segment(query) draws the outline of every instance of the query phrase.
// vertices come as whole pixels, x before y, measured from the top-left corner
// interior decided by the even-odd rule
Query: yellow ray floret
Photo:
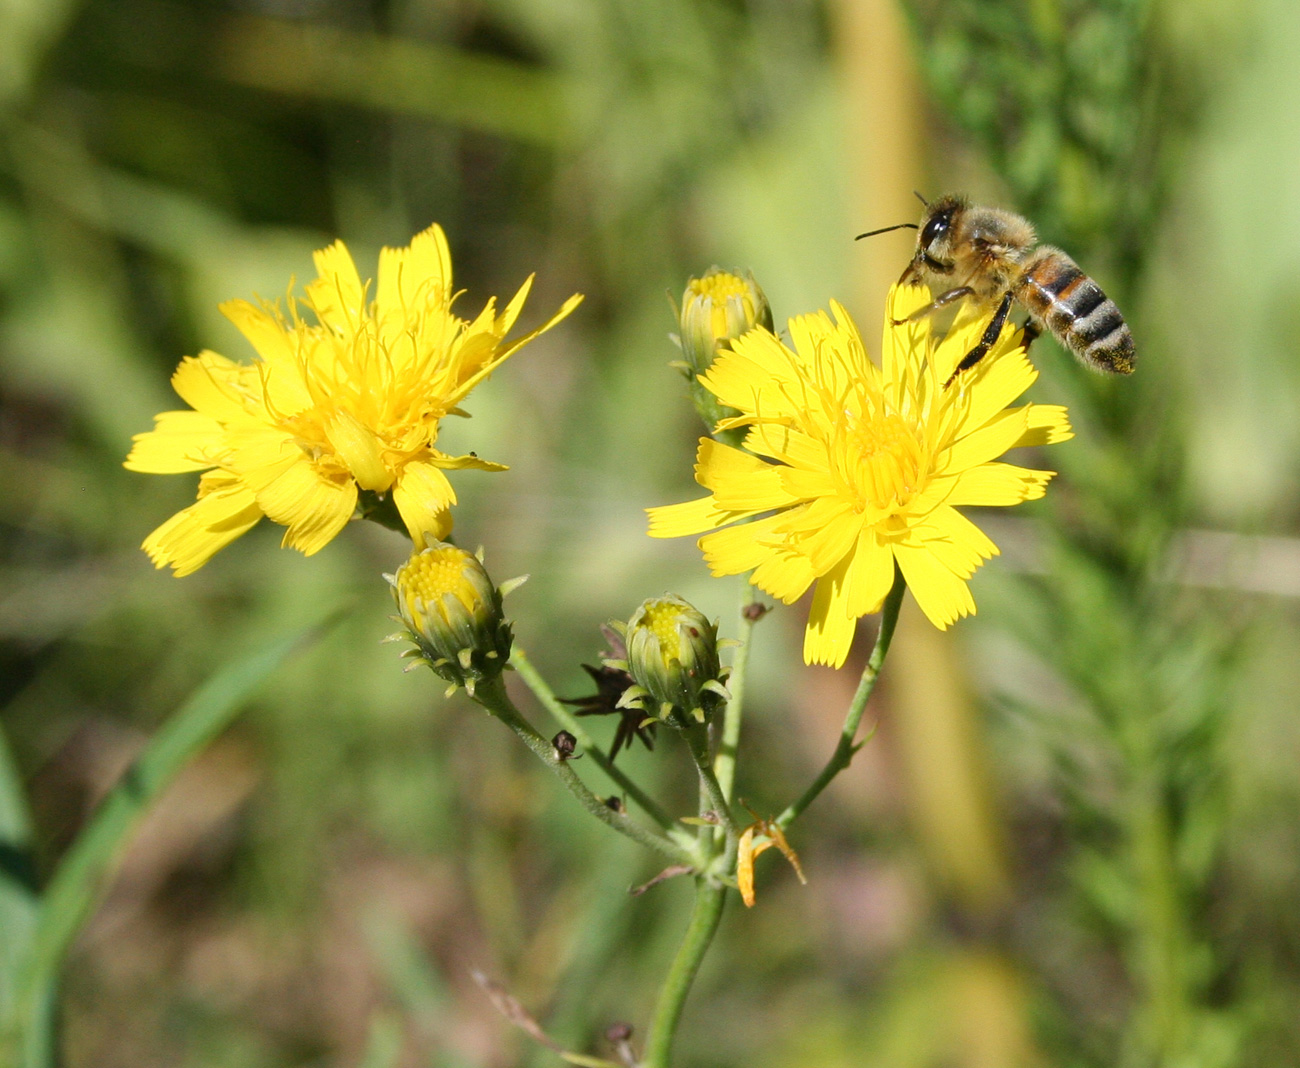
[[[389,495],[417,548],[448,535],[456,495],[444,471],[470,468],[500,472],[505,466],[470,456],[450,456],[436,447],[440,419],[454,413],[472,389],[513,353],[568,315],[582,298],[575,294],[540,328],[507,342],[531,286],[530,277],[501,313],[492,298],[473,321],[455,315],[450,254],[444,233],[436,224],[414,238],[408,248],[382,250],[373,298],[342,241],[314,253],[318,276],[286,310],[276,304],[230,301],[221,309],[254,347],[257,362],[242,365],[210,351],[182,360],[171,382],[190,409],[157,415],[154,430],[136,436],[125,467],[148,473],[202,472],[198,500],[151,533],[143,546],[157,567],[171,566],[178,576],[192,572],[264,516],[285,527],[284,544],[311,556],[334,538],[353,515],[361,492]],[[298,315],[304,305],[311,319]]]
[[[761,326],[734,340],[700,379],[721,403],[740,412],[718,427],[746,427],[743,450],[701,438],[695,477],[710,495],[687,503],[648,509],[652,537],[697,534],[707,564],[716,576],[751,572],[752,584],[789,604],[815,586],[803,650],[806,662],[841,666],[849,653],[858,617],[879,611],[899,569],[923,612],[941,629],[976,610],[967,581],[998,549],[955,505],[1009,506],[1041,497],[1053,473],[999,462],[1009,448],[1057,443],[1072,436],[1064,407],[1034,404],[1010,407],[1036,379],[1020,330],[1008,325],[985,358],[944,388],[953,370],[984,333],[990,315],[964,315],[941,340],[933,335],[929,321],[899,322],[931,300],[925,287],[905,286],[891,290],[880,366],[870,360],[856,326],[842,307],[789,320],[790,347]]]

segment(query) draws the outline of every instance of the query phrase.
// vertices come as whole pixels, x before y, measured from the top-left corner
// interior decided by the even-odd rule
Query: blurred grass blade
[[[235,83],[307,99],[323,99],[387,111],[427,116],[467,128],[549,146],[562,142],[567,132],[562,81],[558,75],[511,60],[408,39],[351,32],[305,22],[246,16],[231,20],[229,30],[216,48],[218,73]]]
[[[218,670],[168,719],[102,803],[70,847],[43,894],[29,950],[20,967],[12,1028],[21,1043],[23,1068],[45,1068],[51,1062],[43,1048],[49,1043],[43,1003],[53,987],[66,954],[138,821],[187,763],[232,722],[252,694],[285,659],[328,626],[329,619],[263,648]]]
[[[18,967],[29,946],[35,925],[38,900],[35,869],[31,852],[31,826],[21,780],[9,750],[7,739],[0,732],[0,1020],[12,1009]]]

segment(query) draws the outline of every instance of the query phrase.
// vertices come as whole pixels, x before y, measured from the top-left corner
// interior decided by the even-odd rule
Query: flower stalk
[[[849,766],[853,757],[865,742],[857,742],[856,738],[861,719],[874,688],[890,646],[896,626],[906,583],[901,571],[896,571],[894,582],[884,602],[878,635],[854,696],[847,712],[842,730],[835,749],[821,772],[801,797],[786,808],[775,820],[777,827],[784,831],[798,818],[840,772]]]
[[[550,741],[533,728],[513,704],[499,676],[479,684],[473,698],[518,736],[524,743],[559,779],[590,814],[616,831],[669,858],[674,862],[694,865],[696,858],[678,843],[659,833],[636,823],[625,814],[611,808],[582,782],[570,762],[561,758]]]
[[[614,763],[602,748],[598,746],[586,731],[581,722],[558,698],[526,653],[516,645],[511,655],[510,663],[537,699],[561,726],[575,737],[583,752],[657,824],[680,845],[689,848],[693,846],[693,840],[636,781]]]
[[[649,1034],[646,1050],[640,1068],[668,1068],[671,1051],[687,996],[719,926],[728,888],[711,883],[706,877],[697,876],[695,883],[695,900],[688,928],[662,987]]]

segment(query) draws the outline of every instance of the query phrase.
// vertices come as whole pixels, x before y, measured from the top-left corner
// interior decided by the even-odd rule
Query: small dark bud
[[[757,622],[770,611],[770,606],[758,602],[754,602],[745,606],[742,613],[745,619],[750,622]]]
[[[604,803],[606,807],[615,813],[621,814],[624,810],[624,805],[620,796],[613,795],[606,799]]]
[[[606,1038],[610,1043],[617,1044],[629,1041],[633,1034],[633,1027],[629,1023],[623,1022],[616,1022],[608,1027],[605,1033]]]
[[[577,740],[569,731],[561,730],[552,738],[552,745],[557,760],[564,762],[574,757],[577,745]]]

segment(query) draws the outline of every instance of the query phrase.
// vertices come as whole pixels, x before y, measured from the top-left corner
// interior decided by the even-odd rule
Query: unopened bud
[[[449,544],[436,542],[414,553],[394,576],[388,576],[403,625],[416,648],[406,654],[421,659],[450,684],[449,693],[462,686],[472,694],[476,683],[499,676],[508,661],[512,643],[511,630],[503,615],[501,590],[494,586],[478,556]]]
[[[690,279],[683,294],[680,316],[680,336],[682,351],[693,374],[701,374],[712,364],[719,346],[760,325],[772,330],[772,315],[765,295],[749,272],[740,274],[713,267],[701,277]]]
[[[648,601],[639,607],[625,627],[627,655],[626,668],[635,681],[621,699],[624,706],[645,708],[662,719],[673,723],[675,713],[702,722],[730,696],[722,683],[728,673],[719,665],[717,627],[685,600],[672,593]],[[679,720],[676,725],[685,726],[685,720]]]
[[[685,361],[684,369],[691,383],[692,399],[699,414],[712,433],[719,421],[737,415],[737,411],[723,405],[697,378],[712,365],[720,347],[759,325],[772,330],[772,314],[764,293],[750,273],[728,272],[714,266],[702,276],[689,280],[683,295],[679,319],[679,341]]]

